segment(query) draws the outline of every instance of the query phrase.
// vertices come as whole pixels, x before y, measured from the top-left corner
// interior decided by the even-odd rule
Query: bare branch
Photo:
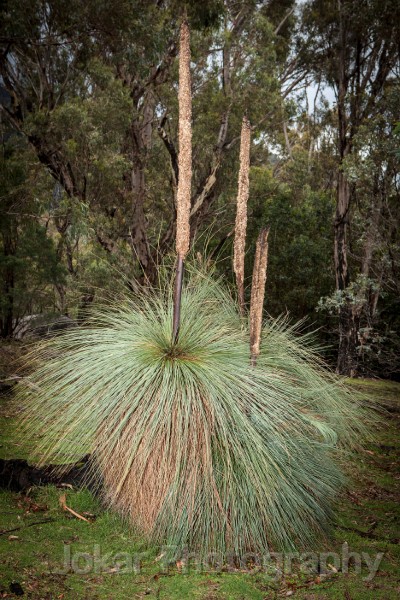
[[[293,13],[296,7],[297,6],[293,6],[286,14],[283,18],[279,24],[276,28],[274,32],[275,35],[278,35],[279,31],[280,31],[284,24],[287,20]]]

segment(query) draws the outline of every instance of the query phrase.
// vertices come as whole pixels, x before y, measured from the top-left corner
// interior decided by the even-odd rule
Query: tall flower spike
[[[265,287],[267,272],[268,246],[268,239],[269,229],[264,228],[260,232],[257,240],[253,271],[251,295],[250,314],[250,344],[251,361],[254,366],[260,353],[260,348],[262,325],[263,308],[265,292]]]
[[[191,104],[190,49],[190,33],[188,25],[186,21],[181,24],[180,35],[179,81],[179,91],[178,95],[179,107],[179,154],[178,158],[179,176],[177,195],[177,218],[176,249],[178,255],[183,261],[189,249],[190,239],[190,227],[191,189],[192,167],[192,133],[191,124],[192,108]]]
[[[237,208],[235,226],[234,253],[233,265],[236,278],[240,311],[244,315],[244,268],[245,248],[247,221],[247,205],[249,194],[249,175],[250,153],[251,129],[249,119],[245,115],[242,122],[240,152],[240,163],[237,200]]]
[[[184,260],[188,252],[190,244],[190,220],[191,198],[192,158],[192,135],[191,124],[192,108],[191,104],[190,49],[190,32],[187,22],[183,21],[181,26],[180,33],[179,78],[179,90],[178,94],[179,108],[179,153],[178,160],[179,174],[177,196],[176,244],[177,260],[174,294],[172,339],[175,343],[179,337],[181,298],[184,268]]]

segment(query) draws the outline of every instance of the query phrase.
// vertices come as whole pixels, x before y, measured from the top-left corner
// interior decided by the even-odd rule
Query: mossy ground
[[[193,565],[188,570],[179,562],[166,568],[160,559],[160,548],[150,547],[117,516],[105,510],[89,491],[49,486],[31,489],[25,495],[2,490],[0,494],[0,597],[13,598],[11,582],[18,582],[29,599],[116,599],[155,598],[173,600],[188,598],[203,600],[257,600],[290,597],[306,600],[338,598],[347,600],[394,599],[399,593],[399,533],[395,525],[399,515],[398,503],[400,487],[400,475],[396,468],[400,444],[397,433],[400,419],[400,384],[382,381],[359,380],[349,383],[363,390],[377,405],[385,407],[384,422],[377,431],[375,441],[346,466],[352,483],[339,500],[337,507],[337,521],[329,541],[315,552],[334,551],[341,557],[345,541],[351,552],[368,553],[373,560],[378,552],[385,553],[373,580],[366,580],[369,570],[364,563],[360,574],[351,566],[347,575],[339,568],[337,572],[328,565],[328,574],[304,573],[295,566],[293,572],[280,577],[250,564],[247,571],[235,564],[236,570],[204,568],[200,571]],[[0,458],[23,458],[29,455],[29,441],[19,439],[15,426],[16,416],[8,398],[4,396],[0,410]],[[75,567],[82,569],[96,557],[89,573],[63,572],[64,555],[73,557]],[[62,509],[59,498],[64,494],[69,507],[90,520],[82,521]],[[98,560],[109,554],[110,560],[101,564]],[[88,555],[77,560],[79,551]],[[131,565],[129,574],[123,571]]]

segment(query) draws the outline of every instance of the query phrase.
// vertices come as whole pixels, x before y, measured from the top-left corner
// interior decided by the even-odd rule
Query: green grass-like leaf
[[[93,312],[87,323],[37,346],[30,357],[36,369],[20,386],[18,398],[26,403],[24,425],[27,434],[40,439],[37,451],[43,463],[71,463],[86,453],[92,454],[92,479],[97,482],[106,502],[131,520],[152,541],[195,550],[238,553],[308,546],[327,529],[332,505],[343,480],[339,464],[342,451],[348,449],[362,430],[359,402],[325,370],[305,338],[297,342],[295,333],[284,320],[269,320],[265,326],[263,349],[256,367],[250,366],[247,325],[239,317],[234,303],[222,285],[202,273],[193,273],[183,292],[179,343],[171,344],[172,302],[170,288],[132,298],[122,298]]]

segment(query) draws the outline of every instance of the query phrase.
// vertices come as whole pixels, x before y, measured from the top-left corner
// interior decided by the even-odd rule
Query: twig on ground
[[[0,535],[5,535],[12,532],[25,528],[30,527],[37,525],[55,521],[56,519],[52,518],[49,518],[38,521],[33,522],[35,523],[30,523],[26,524],[10,529],[6,530],[2,530],[0,531]]]

